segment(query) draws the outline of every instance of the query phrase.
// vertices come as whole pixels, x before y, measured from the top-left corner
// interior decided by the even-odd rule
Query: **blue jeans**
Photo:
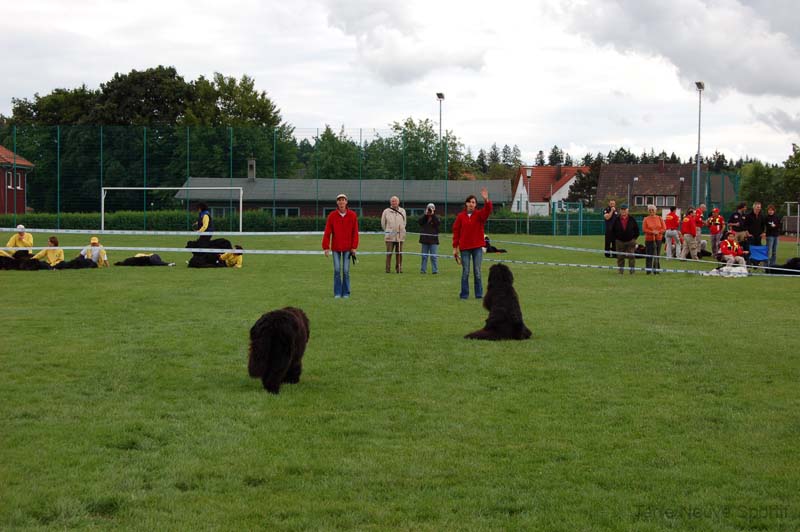
[[[334,297],[350,297],[350,251],[340,252],[334,252],[333,251],[334,280]]]
[[[437,256],[439,244],[421,244],[422,248],[421,271],[422,273],[426,273],[427,269],[427,264],[428,258],[430,255],[431,263],[431,267],[432,273],[438,273],[438,258]]]
[[[771,266],[775,266],[777,262],[777,249],[779,237],[775,236],[767,236],[766,240],[768,251],[769,258],[768,265]]]
[[[468,250],[461,250],[460,254],[462,263],[461,291],[459,296],[463,299],[469,298],[469,284],[470,260],[473,264],[474,290],[476,298],[482,298],[483,294],[481,274],[481,266],[483,250],[481,247]]]

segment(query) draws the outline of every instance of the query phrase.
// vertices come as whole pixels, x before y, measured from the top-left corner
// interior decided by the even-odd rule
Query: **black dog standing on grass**
[[[494,264],[489,271],[488,286],[487,291],[483,299],[483,306],[489,311],[489,315],[483,328],[466,335],[466,339],[497,340],[511,339],[520,340],[531,338],[532,333],[524,324],[517,294],[513,287],[513,275],[510,269],[504,264]]]
[[[264,389],[273,394],[278,394],[282,383],[298,383],[302,370],[302,359],[310,334],[309,322],[307,316],[300,308],[287,307],[266,313],[250,329],[250,343],[248,369],[250,377],[261,379]]]

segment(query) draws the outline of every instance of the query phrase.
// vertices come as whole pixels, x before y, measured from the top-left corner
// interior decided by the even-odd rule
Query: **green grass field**
[[[487,313],[477,300],[458,300],[460,267],[442,258],[439,275],[419,275],[419,256],[406,257],[403,275],[383,273],[383,256],[363,254],[352,270],[352,299],[333,300],[331,261],[322,256],[278,255],[246,256],[243,270],[188,270],[184,253],[164,253],[178,267],[0,273],[5,302],[0,359],[0,530],[550,530],[800,530],[800,348],[799,278],[706,278],[689,274],[617,275],[615,271],[514,264],[515,284],[533,340],[521,342],[474,342],[461,337],[482,325]],[[290,304],[305,309],[312,324],[301,383],[283,386],[280,396],[270,396],[246,372],[249,328],[263,312]],[[508,259],[612,264],[601,256],[502,244],[511,240],[598,248],[603,237],[557,238],[493,235]],[[319,249],[317,235],[234,238],[248,249]],[[105,236],[104,245],[179,246],[186,238]],[[381,251],[380,236],[363,236],[362,251]],[[62,236],[61,245],[82,245],[88,236]],[[794,244],[782,244],[780,261],[795,254]],[[110,252],[112,262],[134,253]],[[449,253],[446,236],[440,252]]]

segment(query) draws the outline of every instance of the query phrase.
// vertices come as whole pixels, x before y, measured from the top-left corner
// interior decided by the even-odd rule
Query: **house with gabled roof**
[[[34,168],[34,164],[0,144],[0,182],[2,189],[0,196],[0,212],[5,214],[16,213],[25,213],[26,207],[26,194],[27,176]]]
[[[511,211],[516,212],[528,213],[532,215],[549,215],[552,203],[565,201],[571,186],[575,181],[578,171],[588,174],[589,166],[520,166],[513,181],[512,188],[513,194]]]
[[[651,203],[661,210],[674,206],[682,210],[692,206],[692,202],[697,193],[693,194],[693,175],[696,171],[696,164],[670,164],[663,161],[653,164],[604,164],[601,168],[598,183],[595,208],[602,208],[606,206],[609,199],[621,200],[630,204],[631,208],[643,209]],[[707,202],[709,210],[712,206],[721,206],[736,199],[736,187],[729,175],[721,173],[709,175],[708,165],[701,165],[701,203]]]

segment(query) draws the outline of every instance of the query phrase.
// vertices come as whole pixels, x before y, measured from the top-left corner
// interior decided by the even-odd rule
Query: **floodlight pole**
[[[698,144],[696,158],[697,194],[697,200],[694,204],[698,205],[704,202],[704,198],[702,196],[700,177],[701,167],[701,117],[702,97],[702,93],[704,89],[704,82],[700,81],[695,82],[698,93]]]

